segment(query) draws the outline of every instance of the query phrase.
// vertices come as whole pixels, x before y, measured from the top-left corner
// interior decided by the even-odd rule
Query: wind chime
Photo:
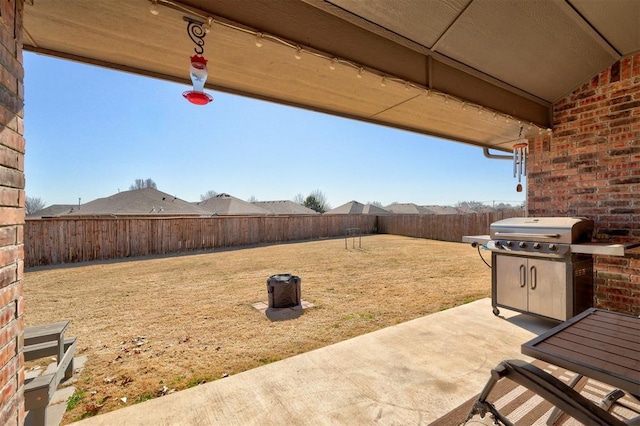
[[[520,141],[513,146],[513,167],[514,179],[517,175],[518,183],[515,190],[518,192],[522,192],[521,177],[527,175],[527,164],[528,144],[527,139],[522,138],[523,127],[520,127],[519,140]]]
[[[184,92],[183,95],[190,103],[197,105],[205,105],[214,100],[212,96],[204,92],[204,86],[208,76],[207,65],[207,61],[204,56],[204,38],[208,32],[203,28],[204,23],[195,20],[185,16],[184,19],[187,23],[187,33],[196,46],[194,49],[195,55],[190,57],[190,76],[193,86],[193,90]]]

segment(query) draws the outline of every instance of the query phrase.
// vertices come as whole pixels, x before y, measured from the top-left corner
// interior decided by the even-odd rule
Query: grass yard
[[[76,385],[78,389],[63,420],[66,424],[85,416],[116,409],[188,387],[215,380],[376,330],[485,297],[490,296],[490,271],[468,244],[444,242],[388,235],[362,237],[362,248],[345,248],[344,240],[338,239],[246,248],[180,256],[149,258],[26,270],[24,279],[27,326],[70,318],[71,324],[67,336],[78,336],[78,355],[88,355],[88,361]],[[302,299],[316,305],[297,319],[273,322],[250,305],[267,300],[266,279],[276,273],[289,273],[300,276],[302,281]]]

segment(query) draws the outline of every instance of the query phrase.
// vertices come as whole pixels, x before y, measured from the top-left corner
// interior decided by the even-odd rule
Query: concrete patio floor
[[[503,359],[531,359],[520,354],[520,345],[557,324],[502,309],[500,317],[493,316],[489,298],[433,314],[199,386],[84,420],[76,424],[83,426],[100,425],[308,425],[378,424],[426,425],[453,409],[479,392],[489,377],[489,371]],[[303,315],[294,321],[305,321]]]

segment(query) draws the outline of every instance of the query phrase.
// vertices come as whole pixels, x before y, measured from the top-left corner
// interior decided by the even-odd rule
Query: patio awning
[[[205,55],[209,61],[208,88],[376,123],[509,152],[523,127],[523,136],[531,137],[552,127],[550,105],[581,85],[626,54],[640,49],[640,2],[633,0],[600,1],[596,0],[455,0],[447,1],[425,0],[247,0],[221,1],[193,0],[118,0],[84,1],[26,0],[24,18],[24,49],[135,73],[189,84],[188,64],[195,47],[187,34],[184,16],[200,19],[212,17],[211,31],[205,36]],[[150,13],[150,6],[156,7],[157,15]],[[183,101],[177,93],[176,102]]]

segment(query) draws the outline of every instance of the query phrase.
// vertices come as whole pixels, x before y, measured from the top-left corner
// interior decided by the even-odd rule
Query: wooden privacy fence
[[[24,227],[25,267],[173,253],[269,243],[275,243],[344,236],[346,228],[359,227],[364,235],[375,232],[377,217],[372,215],[311,215],[307,216],[216,217],[202,218],[66,218],[27,220]]]
[[[450,215],[335,215],[177,218],[63,218],[27,220],[24,227],[25,263],[26,267],[164,254],[260,244],[268,244],[345,236],[348,228],[360,228],[361,234],[369,234],[374,232],[449,241],[460,242],[463,235],[488,234],[490,224],[497,220],[525,215],[522,210],[504,210],[496,213]]]
[[[390,215],[378,217],[378,232],[382,233],[414,237],[446,241],[461,242],[464,235],[478,235],[489,234],[490,224],[495,221],[507,218],[524,216],[524,209],[509,209],[496,212],[475,214],[441,215]]]

